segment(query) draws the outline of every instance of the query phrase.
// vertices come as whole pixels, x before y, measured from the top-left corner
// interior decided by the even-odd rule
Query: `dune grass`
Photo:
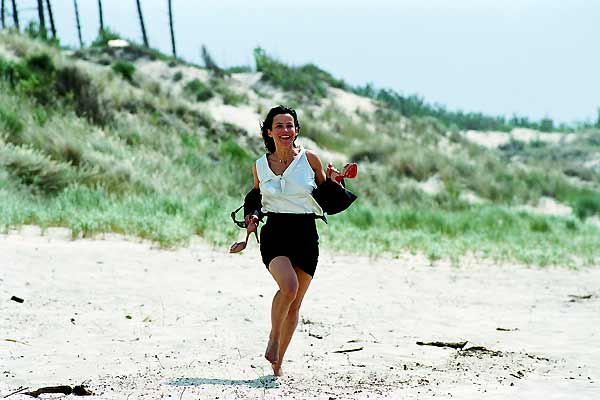
[[[251,164],[263,151],[258,132],[254,138],[227,124],[218,124],[195,107],[199,91],[208,88],[223,97],[228,93],[227,80],[188,89],[189,100],[175,98],[135,70],[77,63],[65,57],[55,48],[13,35],[2,34],[1,41],[23,58],[16,61],[0,60],[0,229],[4,232],[24,224],[70,228],[74,239],[112,232],[151,240],[164,247],[184,246],[195,234],[224,249],[243,232],[229,221],[229,213],[241,203],[252,182]],[[507,163],[503,156],[464,142],[456,133],[433,118],[405,118],[391,110],[382,110],[372,115],[357,114],[358,120],[330,107],[302,121],[302,133],[327,149],[344,152],[362,163],[359,179],[348,184],[360,197],[349,211],[329,218],[329,225],[319,224],[322,247],[351,254],[398,254],[406,250],[425,254],[432,262],[447,258],[458,264],[465,254],[537,265],[592,265],[600,260],[600,236],[597,228],[582,221],[600,212],[600,193],[592,189],[573,186],[560,171]],[[511,207],[535,200],[548,195],[572,206],[578,219],[538,216],[516,211]],[[426,194],[417,184],[436,176],[443,184],[438,194]],[[459,194],[468,190],[485,200],[481,206],[467,203]],[[231,103],[246,102],[248,98],[230,98]],[[303,74],[320,72],[304,69]]]

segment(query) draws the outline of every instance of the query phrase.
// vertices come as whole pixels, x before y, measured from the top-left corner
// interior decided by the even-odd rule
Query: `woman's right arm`
[[[259,181],[256,166],[256,162],[254,162],[252,168],[254,182],[253,185],[253,189],[259,189]]]
[[[244,220],[246,224],[247,230],[251,232],[257,230],[257,224],[259,219],[256,213],[261,210],[253,210],[253,212],[245,216]],[[256,162],[254,162],[252,167],[253,179],[253,189],[259,189],[259,181],[257,172],[256,167]]]

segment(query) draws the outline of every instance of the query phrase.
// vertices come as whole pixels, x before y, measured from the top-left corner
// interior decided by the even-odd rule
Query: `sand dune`
[[[113,236],[92,240],[69,241],[68,232],[53,230],[41,237],[36,227],[0,236],[0,319],[1,397],[23,387],[84,384],[100,399],[216,399],[421,399],[425,398],[496,399],[598,399],[600,394],[600,268],[573,270],[500,265],[471,260],[456,268],[440,263],[431,267],[424,257],[407,255],[399,259],[352,257],[328,254],[326,249],[304,303],[301,323],[290,348],[285,378],[274,380],[262,355],[268,334],[269,306],[275,287],[259,259],[255,244],[242,255],[230,255],[199,240],[187,248],[169,251]],[[469,342],[464,350],[416,345],[417,341]],[[9,300],[13,295],[24,299],[23,304]],[[18,393],[10,399],[32,398]],[[335,351],[361,349],[341,354]]]

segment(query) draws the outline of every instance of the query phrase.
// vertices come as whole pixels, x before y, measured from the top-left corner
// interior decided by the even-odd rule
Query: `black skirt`
[[[314,276],[318,260],[319,252],[318,243],[319,237],[316,229],[315,214],[301,214],[267,213],[267,221],[260,231],[260,250],[263,262],[268,268],[271,261],[278,256],[285,256],[289,258],[292,266],[298,267],[311,276]]]

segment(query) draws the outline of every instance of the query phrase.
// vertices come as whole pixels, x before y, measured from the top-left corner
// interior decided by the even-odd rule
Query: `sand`
[[[509,143],[511,140],[515,140],[528,143],[533,141],[537,141],[554,144],[569,143],[576,139],[577,135],[572,133],[548,132],[543,132],[525,128],[513,128],[511,132],[491,131],[481,131],[471,130],[463,131],[462,133],[466,139],[479,145],[490,149],[494,149]]]
[[[274,380],[263,356],[268,332],[269,306],[276,287],[261,262],[254,242],[244,254],[231,255],[198,239],[185,249],[161,250],[143,242],[113,236],[72,241],[65,230],[51,230],[42,237],[37,228],[27,227],[0,237],[0,397],[23,387],[84,384],[100,399],[417,399],[442,398],[479,399],[599,399],[600,391],[600,267],[575,270],[492,264],[472,259],[453,267],[442,262],[432,265],[422,256],[406,254],[396,259],[385,257],[375,259],[334,255],[324,249],[320,264],[303,306],[301,322],[289,350],[289,361],[283,367],[289,376]],[[465,347],[484,346],[488,351],[419,346],[416,341],[471,342]],[[23,304],[9,300],[13,295],[24,299]],[[18,393],[12,400],[32,398]],[[351,353],[334,352],[361,348]]]

